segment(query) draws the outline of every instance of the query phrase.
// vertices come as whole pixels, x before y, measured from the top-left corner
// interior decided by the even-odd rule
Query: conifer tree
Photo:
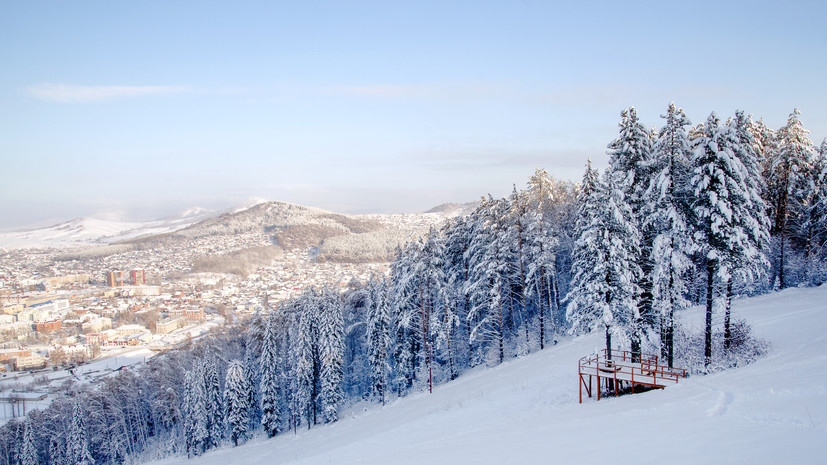
[[[267,319],[261,345],[260,369],[261,375],[260,383],[261,411],[261,423],[268,437],[273,437],[279,432],[281,417],[279,404],[278,377],[278,359],[276,345],[275,311]]]
[[[661,354],[671,367],[674,359],[674,348],[675,312],[689,306],[686,296],[686,274],[693,264],[691,258],[696,248],[692,238],[687,215],[687,201],[685,189],[688,178],[688,169],[691,153],[686,128],[690,123],[682,110],[671,103],[664,118],[665,124],[659,133],[653,149],[652,169],[654,174],[646,196],[655,200],[644,208],[644,223],[648,229],[656,232],[650,256],[652,265],[653,303],[660,316]]]
[[[370,372],[372,395],[376,395],[384,405],[386,400],[387,380],[389,368],[387,360],[391,343],[390,334],[392,323],[386,287],[386,282],[372,278],[369,284],[369,299],[367,304],[366,333],[368,356],[368,361]]]
[[[644,220],[644,207],[655,199],[646,198],[647,189],[653,177],[652,168],[652,135],[641,125],[634,107],[622,111],[619,134],[608,146],[609,164],[608,170],[624,197],[632,212],[630,220],[641,235],[639,246],[641,250],[638,264],[642,271],[637,277],[636,285],[640,290],[640,295],[634,297],[638,310],[633,332],[631,336],[631,348],[634,358],[640,351],[640,342],[644,331],[653,325],[656,318],[652,311],[652,274],[653,266],[650,259],[656,232],[650,228]]]
[[[229,429],[230,438],[235,446],[246,439],[249,423],[249,411],[250,389],[242,362],[238,360],[234,360],[229,363],[226,375],[224,398],[224,402],[226,406],[226,419]]]
[[[605,329],[607,352],[611,354],[611,338],[613,334],[627,340],[639,330],[635,325],[639,318],[635,297],[639,291],[636,282],[641,271],[638,265],[640,234],[634,223],[631,209],[625,201],[625,197],[611,171],[604,173],[603,180],[599,182],[589,163],[579,198],[581,202],[580,213],[584,216],[578,221],[580,234],[575,244],[573,287],[567,297],[569,304],[567,311],[572,333],[588,332],[600,328]]]
[[[796,192],[800,190],[804,175],[810,170],[813,157],[813,144],[807,137],[808,131],[804,129],[799,118],[800,112],[796,108],[790,115],[786,125],[777,132],[777,146],[769,163],[768,181],[773,218],[772,233],[778,236],[777,268],[779,283],[782,289],[788,286],[785,270],[786,264],[786,243],[790,230],[790,216],[795,213],[791,206],[791,201]]]
[[[23,438],[23,442],[20,454],[20,465],[38,465],[39,461],[37,457],[37,449],[34,442],[31,421],[27,419],[24,423]]]
[[[321,403],[322,416],[326,423],[338,421],[338,409],[343,399],[342,386],[343,369],[342,365],[344,348],[343,340],[344,336],[342,310],[338,297],[330,290],[325,288],[319,301],[319,320],[318,325],[320,367]]]
[[[750,203],[749,194],[744,179],[747,171],[735,152],[741,147],[736,132],[728,125],[721,125],[713,112],[706,121],[703,136],[697,138],[692,160],[693,169],[690,183],[693,199],[692,203],[694,236],[701,249],[706,261],[707,278],[704,365],[710,365],[712,354],[712,315],[716,277],[726,282],[742,257],[751,257],[755,249],[750,245],[749,232],[744,229],[745,222],[752,221],[745,217],[745,207]]]
[[[205,398],[208,434],[207,449],[220,446],[222,440],[224,435],[224,408],[222,390],[216,362],[212,357],[205,358],[204,372],[204,385],[206,400]]]
[[[89,449],[89,445],[84,417],[85,417],[80,400],[76,400],[73,410],[71,423],[68,434],[67,441],[67,452],[66,456],[67,462],[77,465],[94,465],[95,462]]]

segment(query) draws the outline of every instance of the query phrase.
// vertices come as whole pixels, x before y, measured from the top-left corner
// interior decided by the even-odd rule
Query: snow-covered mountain
[[[825,463],[824,439],[827,435],[827,357],[821,349],[827,337],[826,286],[790,290],[734,302],[734,314],[751,322],[756,336],[769,340],[773,347],[769,355],[749,365],[705,376],[693,376],[665,390],[578,403],[577,359],[602,346],[601,333],[563,341],[550,349],[488,369],[480,369],[435,389],[433,394],[414,394],[383,406],[361,405],[341,415],[338,423],[279,433],[274,439],[257,438],[237,448],[227,446],[186,462],[193,465],[269,464],[476,464],[514,464],[561,463],[595,464],[618,463],[655,464],[740,463]],[[702,327],[703,309],[697,306],[682,313],[683,324]],[[159,465],[182,463],[180,457],[152,463]]]
[[[220,211],[196,207],[183,210],[177,214],[153,221],[139,222],[118,221],[110,216],[78,218],[47,227],[0,233],[0,249],[49,248],[71,248],[103,245],[166,234],[165,240],[186,239],[226,235],[265,230],[274,234],[282,247],[322,247],[323,241],[331,259],[350,262],[356,255],[367,261],[385,261],[397,246],[426,232],[431,225],[440,223],[447,218],[470,213],[477,204],[444,204],[423,213],[407,214],[373,214],[351,215],[336,213],[316,208],[252,197],[238,207]]]
[[[12,249],[35,248],[67,248],[107,244],[140,236],[166,233],[178,230],[199,222],[218,214],[216,211],[202,208],[191,208],[174,215],[159,220],[140,222],[130,222],[92,217],[77,218],[47,227],[10,232],[0,232],[0,248]]]

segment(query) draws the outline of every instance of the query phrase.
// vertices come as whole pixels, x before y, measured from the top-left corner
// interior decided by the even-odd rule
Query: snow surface
[[[479,369],[436,388],[433,394],[413,394],[382,407],[372,406],[345,412],[338,423],[282,433],[272,439],[259,437],[238,448],[227,447],[186,462],[195,465],[266,464],[458,464],[567,463],[590,464],[621,463],[659,464],[668,463],[825,463],[827,431],[827,355],[824,350],[827,334],[827,285],[818,288],[796,289],[734,302],[734,314],[751,322],[754,335],[769,340],[773,346],[769,355],[752,364],[705,376],[694,376],[664,390],[601,400],[588,399],[578,405],[577,360],[601,346],[602,333],[563,341],[552,348],[490,369]],[[688,324],[701,324],[703,309],[696,306],[681,315]],[[183,462],[181,456],[153,463],[157,465]]]

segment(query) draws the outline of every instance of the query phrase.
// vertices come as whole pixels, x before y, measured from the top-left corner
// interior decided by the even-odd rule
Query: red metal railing
[[[615,396],[618,392],[618,382],[629,382],[632,386],[641,385],[662,388],[669,384],[676,384],[681,377],[686,377],[687,373],[684,369],[659,365],[657,355],[643,353],[635,354],[629,351],[612,350],[610,353],[604,350],[581,358],[579,362],[580,394],[580,400],[582,404],[582,389],[586,389],[591,398],[592,376],[597,377],[597,399],[600,400],[600,388],[601,378],[613,381]],[[587,385],[584,376],[589,376]]]

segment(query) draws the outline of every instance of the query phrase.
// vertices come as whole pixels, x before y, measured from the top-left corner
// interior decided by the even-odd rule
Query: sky
[[[816,145],[827,135],[827,1],[709,2],[395,1],[141,1],[0,1],[0,228],[45,225],[81,216],[139,220],[155,219],[195,206],[220,209],[242,204],[253,198],[287,201],[347,213],[423,211],[442,203],[473,201],[486,194],[502,196],[523,185],[538,166],[558,179],[579,180],[590,157],[598,169],[607,166],[606,146],[616,135],[622,109],[635,106],[644,125],[659,128],[669,101],[683,108],[693,123],[700,123],[713,111],[723,119],[740,109],[776,129],[782,127],[795,107]]]

